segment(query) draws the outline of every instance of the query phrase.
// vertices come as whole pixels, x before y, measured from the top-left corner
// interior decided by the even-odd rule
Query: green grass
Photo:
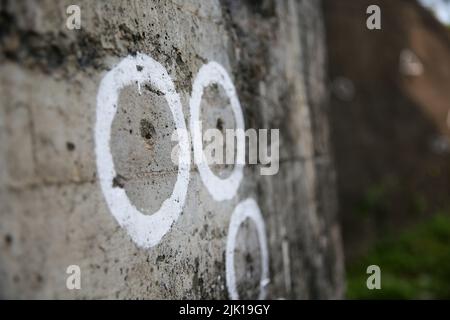
[[[450,299],[450,216],[441,214],[428,221],[398,235],[389,237],[372,248],[367,255],[347,266],[347,298],[352,299]],[[381,290],[369,290],[366,286],[366,281],[369,275],[365,273],[368,265],[378,265],[381,269]]]

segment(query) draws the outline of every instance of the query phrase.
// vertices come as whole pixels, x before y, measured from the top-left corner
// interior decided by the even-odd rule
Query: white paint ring
[[[236,245],[236,239],[240,225],[248,218],[254,222],[256,226],[258,235],[261,257],[261,264],[262,268],[261,272],[260,291],[258,299],[264,299],[266,295],[265,287],[269,280],[268,251],[266,234],[264,221],[257,203],[252,199],[247,199],[238,204],[232,214],[227,237],[226,256],[226,280],[229,297],[234,300],[239,299],[239,295],[237,290],[234,263],[234,252]]]
[[[190,102],[190,128],[194,150],[194,159],[199,171],[202,180],[209,192],[216,201],[220,201],[232,199],[236,194],[243,177],[243,167],[245,163],[245,136],[237,134],[237,143],[236,162],[233,170],[230,176],[225,179],[221,179],[214,174],[209,167],[203,151],[203,143],[200,122],[200,106],[203,93],[205,88],[212,84],[220,84],[224,89],[229,99],[234,116],[236,129],[244,131],[244,119],[241,106],[234,86],[226,71],[221,65],[216,62],[211,62],[202,66],[197,75],[194,82]]]
[[[179,135],[179,159],[177,180],[174,186],[171,196],[163,202],[159,210],[151,215],[146,215],[139,211],[130,201],[124,189],[112,187],[112,181],[116,175],[110,145],[111,126],[116,113],[119,93],[125,86],[147,82],[164,94],[171,112],[177,129],[186,131],[186,125],[179,96],[176,91],[173,83],[164,67],[149,56],[139,53],[135,56],[129,56],[125,58],[116,66],[105,75],[100,84],[97,100],[95,131],[95,146],[97,170],[102,191],[111,212],[121,227],[124,227],[134,242],[139,246],[145,248],[155,246],[170,229],[172,225],[177,219],[182,210],[185,200],[189,181],[190,167],[190,143],[187,135]]]

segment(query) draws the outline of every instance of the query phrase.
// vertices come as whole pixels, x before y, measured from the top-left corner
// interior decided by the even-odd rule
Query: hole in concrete
[[[124,188],[126,182],[126,178],[122,176],[119,174],[117,174],[113,179],[112,184],[113,188]]]
[[[9,234],[6,234],[4,240],[7,246],[11,246],[13,241],[13,237]]]
[[[153,143],[153,139],[156,135],[156,131],[154,127],[150,121],[146,119],[141,119],[140,124],[140,133],[141,137],[145,140],[148,145],[152,145]]]
[[[172,150],[176,145],[176,141],[170,141],[175,128],[173,117],[164,95],[147,83],[143,83],[140,88],[146,88],[139,94],[137,86],[133,84],[122,89],[119,95],[116,113],[111,128],[110,146],[114,164],[116,175],[112,182],[114,187],[123,188],[131,203],[141,212],[149,215],[159,210],[164,200],[170,197],[177,178],[178,168],[176,164],[172,162],[171,156]]]
[[[74,143],[70,142],[66,142],[66,147],[68,151],[74,151],[76,147]]]

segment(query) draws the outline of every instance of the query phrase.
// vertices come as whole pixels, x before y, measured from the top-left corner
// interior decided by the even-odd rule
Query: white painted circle
[[[136,84],[149,83],[164,94],[173,117],[176,129],[186,131],[186,125],[179,96],[176,91],[173,83],[164,67],[149,56],[139,53],[134,56],[129,56],[125,58],[116,66],[105,75],[100,84],[97,100],[95,131],[95,147],[97,170],[102,191],[111,212],[121,227],[124,227],[134,242],[139,246],[145,248],[155,246],[170,229],[172,225],[177,219],[182,210],[185,200],[189,181],[190,167],[190,144],[187,135],[179,135],[179,158],[177,179],[170,197],[163,202],[159,210],[151,215],[146,215],[139,211],[130,201],[124,189],[112,187],[112,180],[116,175],[110,145],[111,126],[116,113],[119,93],[125,86]]]
[[[269,280],[267,239],[265,231],[265,225],[259,208],[254,199],[247,199],[238,204],[232,214],[227,237],[226,256],[226,280],[229,297],[234,300],[239,299],[239,295],[237,290],[234,263],[234,252],[236,245],[236,239],[240,225],[248,218],[252,220],[256,225],[258,236],[261,255],[261,263],[262,267],[261,274],[259,299],[264,299],[266,295],[265,287]]]
[[[203,151],[203,142],[200,121],[200,106],[203,93],[205,88],[212,84],[220,84],[224,89],[230,101],[235,120],[235,129],[244,131],[244,119],[240,103],[234,86],[226,71],[221,65],[216,62],[211,62],[202,66],[197,75],[194,82],[190,102],[190,128],[194,150],[194,159],[203,182],[212,196],[216,201],[220,201],[232,199],[236,194],[243,177],[243,168],[245,161],[245,136],[237,134],[237,143],[236,162],[233,170],[230,176],[225,179],[221,179],[214,174],[209,167]]]

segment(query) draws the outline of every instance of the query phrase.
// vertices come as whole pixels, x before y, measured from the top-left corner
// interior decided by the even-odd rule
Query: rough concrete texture
[[[265,222],[269,255],[269,282],[266,286],[267,298],[340,298],[343,294],[343,272],[340,234],[336,217],[335,178],[329,150],[324,73],[324,33],[319,1],[205,1],[76,1],[81,9],[81,30],[67,30],[65,8],[74,1],[31,1],[3,1],[0,14],[0,102],[0,296],[4,298],[215,298],[228,298],[225,269],[225,252],[231,213],[240,201],[252,197],[258,204]],[[151,56],[166,68],[181,99],[185,120],[189,123],[189,100],[194,78],[201,66],[210,61],[217,61],[227,70],[237,90],[243,111],[246,128],[280,128],[280,170],[276,176],[260,176],[258,166],[247,166],[238,193],[231,201],[215,202],[202,182],[196,166],[192,166],[186,201],[182,213],[158,245],[147,249],[139,248],[111,214],[99,184],[95,159],[94,127],[96,119],[96,98],[100,82],[106,73],[125,57],[138,52]],[[128,86],[121,91],[111,133],[111,150],[119,179],[114,182],[118,188],[124,188],[131,202],[147,214],[154,213],[171,193],[177,177],[177,169],[169,159],[174,142],[169,139],[175,124],[164,97],[151,87]],[[261,272],[261,254],[255,225],[248,219],[239,229],[234,257],[238,292],[241,298],[258,298]],[[202,99],[202,118],[210,127],[233,128],[234,120],[226,96],[213,86]],[[66,268],[75,264],[81,267],[81,290],[68,290]],[[223,177],[230,173],[230,167],[216,166],[212,170]]]

